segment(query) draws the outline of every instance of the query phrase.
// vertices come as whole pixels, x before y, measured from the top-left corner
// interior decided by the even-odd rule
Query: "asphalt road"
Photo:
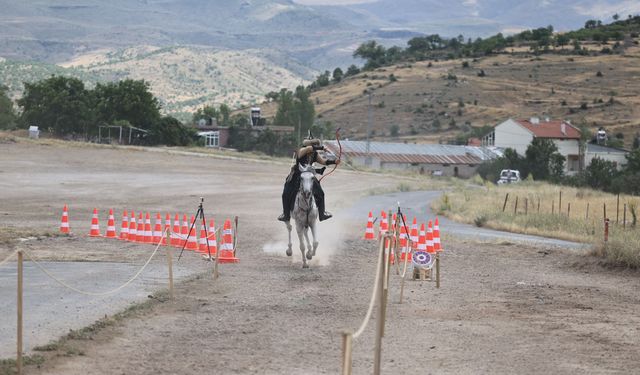
[[[117,293],[99,297],[83,295],[62,286],[52,280],[31,262],[24,261],[24,294],[23,298],[24,320],[24,348],[28,351],[35,346],[45,344],[73,329],[78,329],[89,325],[102,317],[119,312],[135,301],[143,301],[154,291],[167,286],[167,268],[166,263],[157,259],[155,263],[152,261],[137,279]],[[91,262],[42,262],[41,264],[52,274],[66,283],[78,289],[98,293],[108,291],[118,287],[131,278],[143,266],[125,263]],[[0,358],[16,356],[16,296],[17,270],[15,260],[0,266],[0,317]],[[176,262],[174,257],[174,279],[182,279],[195,271],[192,263],[188,268]]]

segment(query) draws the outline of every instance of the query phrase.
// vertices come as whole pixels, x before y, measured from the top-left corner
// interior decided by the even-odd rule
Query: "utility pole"
[[[366,167],[371,165],[370,149],[370,129],[372,121],[372,106],[371,108],[372,100],[372,94],[369,90],[368,97],[368,120],[366,130],[366,154],[365,163]]]

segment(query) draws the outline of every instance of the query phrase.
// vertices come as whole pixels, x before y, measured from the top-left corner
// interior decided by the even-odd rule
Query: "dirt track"
[[[27,228],[36,232],[57,227],[61,206],[68,202],[79,235],[88,232],[91,208],[143,209],[188,213],[194,210],[199,196],[205,196],[205,205],[220,223],[225,216],[241,216],[240,265],[223,265],[221,277],[216,283],[206,277],[179,285],[176,301],[160,303],[150,311],[93,335],[90,340],[73,341],[85,355],[50,359],[39,369],[30,366],[27,373],[74,374],[174,373],[185,374],[213,373],[332,374],[340,372],[340,329],[357,327],[365,313],[370,295],[374,264],[373,245],[358,239],[364,222],[341,217],[337,207],[346,207],[353,197],[373,187],[394,187],[398,183],[388,178],[339,172],[322,182],[328,195],[328,207],[337,215],[323,230],[319,260],[307,271],[284,256],[284,230],[275,219],[278,213],[282,179],[288,168],[286,164],[264,164],[136,151],[0,143],[0,226]],[[443,260],[443,287],[438,291],[431,282],[409,282],[404,305],[390,304],[383,356],[383,373],[394,374],[422,372],[435,373],[634,373],[640,360],[640,280],[637,273],[605,269],[581,256],[561,250],[449,240]],[[133,244],[126,253],[116,244],[106,241],[91,244],[80,237],[31,241],[21,243],[43,258],[76,259],[87,255],[93,259],[137,261],[149,253]],[[354,347],[354,374],[371,373],[373,324]],[[393,279],[391,301],[398,301],[398,281]],[[10,250],[0,247],[0,260]],[[191,255],[186,262],[202,262]]]

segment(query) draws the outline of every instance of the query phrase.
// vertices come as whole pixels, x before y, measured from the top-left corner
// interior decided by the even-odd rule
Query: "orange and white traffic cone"
[[[364,239],[369,240],[373,240],[375,239],[375,235],[373,225],[373,216],[371,211],[370,210],[368,217],[368,219],[365,234]]]
[[[142,212],[139,214],[137,226],[136,235],[136,242],[140,243],[144,243],[145,236],[144,221]]]
[[[215,256],[217,253],[217,245],[216,232],[214,218],[210,219],[210,220],[208,232],[209,242],[209,249],[211,256]]]
[[[63,208],[63,213],[61,219],[60,232],[63,233],[69,233],[70,229],[68,219],[68,208],[66,204],[65,204]]]
[[[119,239],[122,240],[126,240],[128,239],[129,229],[129,224],[126,209],[123,213],[122,220],[121,229]]]
[[[389,228],[388,227],[388,222],[387,215],[385,211],[381,211],[381,220],[379,226],[379,231],[382,235],[386,234]]]
[[[113,209],[110,209],[109,212],[108,222],[107,227],[107,231],[105,237],[108,238],[117,238],[115,226],[115,221],[113,213]]]
[[[137,238],[137,233],[136,222],[135,213],[136,212],[132,211],[131,212],[129,220],[129,231],[127,239],[127,241],[132,242],[136,242]]]
[[[187,243],[186,249],[189,250],[198,250],[198,243],[196,233],[195,226],[190,228],[189,237]],[[192,215],[191,219],[191,223],[195,221],[195,219]]]
[[[391,229],[393,231],[391,232],[398,233],[396,232],[397,228],[397,214],[394,213],[392,217]]]
[[[98,216],[98,212],[96,208],[94,208],[91,224],[91,228],[90,231],[89,236],[94,237],[99,237],[101,236],[99,228]]]
[[[149,212],[147,212],[145,217],[144,228],[144,243],[152,243],[153,241],[153,233],[152,229],[150,216]]]
[[[231,226],[231,222],[228,218],[224,224],[223,230],[222,243],[220,249],[220,254],[219,263],[235,263],[239,262],[239,259],[235,257],[235,252],[233,248],[233,230]]]
[[[411,229],[410,238],[412,242],[412,248],[416,248],[416,247],[418,243],[418,228],[417,221],[416,217],[414,217]]]
[[[176,247],[180,247],[180,240],[179,242],[180,234],[180,223],[179,214],[175,214],[174,220],[173,229],[171,233],[170,245]]]
[[[426,251],[427,249],[426,240],[425,225],[423,222],[421,225],[418,242],[417,249],[419,251]]]
[[[433,239],[433,235],[432,222],[430,219],[428,223],[427,234],[427,252],[430,253],[435,253]]]
[[[152,239],[153,244],[157,244],[161,241],[162,231],[162,219],[160,213],[157,213],[155,221]]]
[[[439,227],[439,222],[437,217],[436,216],[433,232],[434,251],[439,252],[443,251],[442,247],[441,246],[440,232]]]
[[[189,223],[187,220],[187,215],[183,213],[183,221],[181,229],[180,243],[180,247],[182,247],[186,246],[188,234],[189,234]]]
[[[202,253],[207,254],[209,253],[208,238],[208,234],[206,228],[206,221],[204,221],[201,225],[201,227],[199,239],[198,249],[197,251]]]

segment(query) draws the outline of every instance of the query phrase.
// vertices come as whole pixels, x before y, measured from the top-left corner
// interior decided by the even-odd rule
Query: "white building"
[[[492,132],[482,138],[482,146],[493,146],[503,149],[512,148],[520,155],[524,156],[528,147],[534,138],[542,138],[551,139],[558,148],[558,152],[566,158],[565,173],[570,174],[579,172],[581,167],[590,165],[591,161],[596,157],[616,163],[618,168],[625,164],[627,151],[593,144],[588,144],[583,156],[580,149],[581,130],[565,121],[559,120],[541,119],[533,117],[529,119],[509,119],[496,126]],[[584,162],[580,162],[581,158]]]

